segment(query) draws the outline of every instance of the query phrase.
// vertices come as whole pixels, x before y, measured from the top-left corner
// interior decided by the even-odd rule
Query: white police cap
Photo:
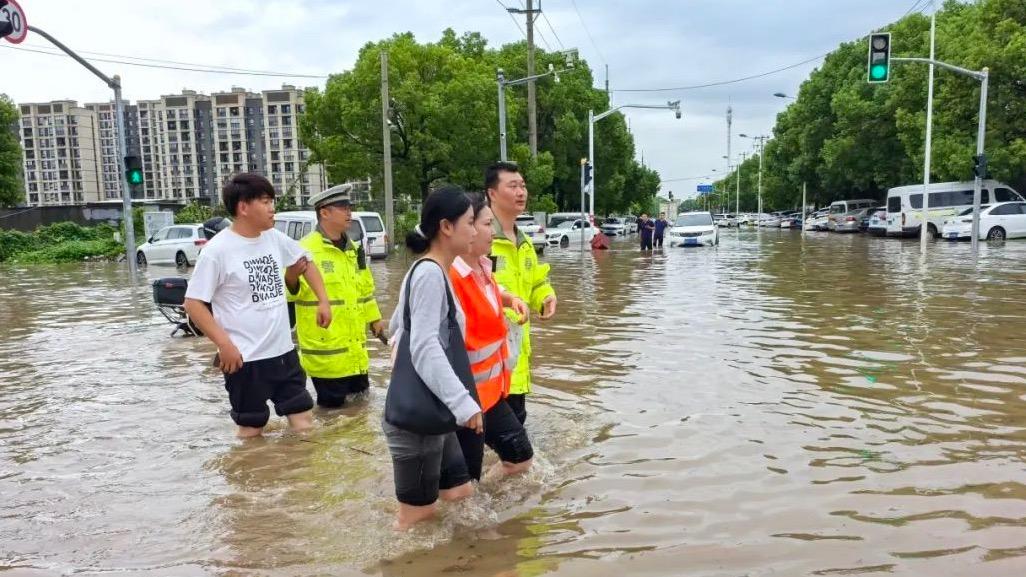
[[[320,208],[326,205],[344,202],[352,203],[351,195],[352,185],[347,183],[335,186],[311,196],[310,201],[315,210]]]

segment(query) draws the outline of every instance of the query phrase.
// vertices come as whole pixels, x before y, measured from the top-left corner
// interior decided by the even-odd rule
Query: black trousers
[[[653,246],[653,240],[652,236],[641,235],[641,250],[652,250]]]
[[[663,247],[664,237],[663,235],[656,235],[654,238],[654,247],[657,248],[661,248]]]

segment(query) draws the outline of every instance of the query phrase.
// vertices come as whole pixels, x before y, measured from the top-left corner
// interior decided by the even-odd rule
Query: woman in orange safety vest
[[[490,257],[493,231],[493,215],[483,195],[470,193],[477,231],[468,253],[455,258],[449,272],[454,291],[466,316],[466,345],[484,417],[484,436],[469,429],[459,429],[457,433],[470,475],[480,480],[484,445],[488,445],[500,458],[502,472],[507,475],[524,472],[529,469],[534,453],[525,429],[505,400],[509,393],[510,375],[518,352],[509,350],[506,307],[510,308],[521,324],[527,319],[528,307],[521,299],[501,289],[493,277]]]

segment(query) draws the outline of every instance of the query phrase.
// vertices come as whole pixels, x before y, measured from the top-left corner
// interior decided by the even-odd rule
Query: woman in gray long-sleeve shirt
[[[476,234],[470,200],[459,187],[445,187],[430,194],[424,204],[420,224],[406,239],[407,247],[415,253],[427,253],[413,265],[404,282],[390,327],[397,331],[403,330],[403,313],[408,297],[410,312],[409,353],[414,370],[430,391],[451,411],[457,423],[481,433],[483,429],[483,419],[480,408],[449,362],[446,351],[449,341],[449,299],[446,292],[452,293],[447,273],[455,257],[467,251]],[[385,420],[383,426],[393,463],[395,487],[399,506],[395,527],[404,530],[436,513],[437,499],[456,500],[473,495],[473,486],[455,434],[423,435],[396,426]],[[454,298],[455,314],[461,331],[465,331],[465,319]]]

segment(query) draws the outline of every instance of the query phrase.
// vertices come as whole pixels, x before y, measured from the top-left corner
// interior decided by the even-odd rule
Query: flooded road
[[[536,392],[529,401],[529,428],[537,448],[539,465],[527,478],[485,483],[473,501],[444,509],[442,519],[405,535],[393,535],[391,466],[379,424],[387,375],[384,350],[372,343],[372,395],[359,406],[318,414],[319,430],[307,437],[290,436],[275,417],[266,439],[235,441],[221,377],[209,366],[214,347],[204,339],[169,338],[171,326],[154,310],[148,280],[177,274],[173,268],[149,267],[136,289],[126,289],[126,272],[111,264],[0,268],[0,573],[7,575],[231,575],[534,576],[943,575],[1024,575],[1026,566],[1026,242],[982,247],[979,262],[973,265],[968,244],[937,244],[921,266],[918,241],[771,231],[724,231],[720,247],[639,254],[633,243],[617,242],[609,252],[546,251],[560,303],[556,320],[535,324]],[[386,318],[407,264],[401,255],[373,265]]]

